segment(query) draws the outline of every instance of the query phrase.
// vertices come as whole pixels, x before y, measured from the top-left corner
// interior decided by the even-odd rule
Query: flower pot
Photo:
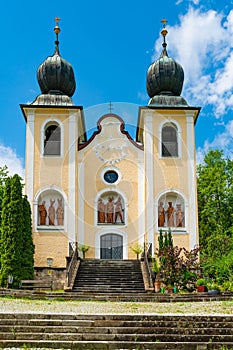
[[[207,292],[207,287],[202,285],[203,286],[197,286],[197,292]]]
[[[160,292],[161,284],[159,281],[155,281],[154,286],[155,293],[159,293]]]
[[[213,295],[219,295],[220,293],[221,292],[217,289],[210,289],[212,290],[208,290],[208,294]]]

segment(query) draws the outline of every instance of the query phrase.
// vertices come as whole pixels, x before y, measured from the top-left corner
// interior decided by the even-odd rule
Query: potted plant
[[[161,288],[160,273],[160,267],[158,262],[156,258],[153,258],[152,260],[152,264],[151,268],[155,275],[155,279],[154,286],[155,293],[159,293]]]
[[[198,279],[197,279],[196,283],[196,287],[198,292],[206,292],[207,290],[207,282],[204,278],[200,278]]]
[[[165,293],[174,293],[174,286],[170,284],[169,283],[166,287],[165,291],[167,292]]]
[[[85,259],[85,253],[89,250],[90,246],[83,244],[85,245],[82,245],[78,246],[78,250],[82,252],[83,254],[83,259]]]
[[[143,251],[143,246],[138,243],[134,244],[136,245],[130,246],[130,249],[136,254],[137,258],[138,261],[139,258],[139,253],[140,255]]]
[[[220,294],[220,290],[218,284],[213,281],[209,282],[207,282],[208,293],[212,295],[216,295]]]

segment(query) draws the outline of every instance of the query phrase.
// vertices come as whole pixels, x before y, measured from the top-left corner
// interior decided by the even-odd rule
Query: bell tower
[[[68,257],[69,243],[76,242],[77,226],[76,218],[77,204],[76,194],[78,186],[78,180],[76,162],[78,157],[77,148],[77,142],[85,139],[83,115],[81,106],[75,106],[72,99],[76,87],[76,83],[72,65],[61,56],[59,46],[59,38],[60,30],[59,23],[60,19],[56,18],[56,24],[54,30],[56,36],[54,53],[45,60],[39,67],[37,71],[37,79],[42,93],[30,104],[20,105],[27,124],[26,129],[26,193],[31,204],[33,219],[33,238],[35,246],[35,270],[48,267],[48,258],[52,258],[53,268],[66,269],[66,255]]]
[[[152,244],[152,252],[157,245],[159,231],[171,229],[175,244],[191,250],[198,242],[197,202],[196,185],[196,175],[194,126],[201,108],[189,106],[181,94],[184,78],[184,71],[180,64],[168,55],[166,39],[168,32],[166,28],[167,20],[162,20],[163,28],[161,32],[163,39],[161,56],[147,70],[147,92],[150,98],[147,107],[141,107],[139,113],[137,138],[144,146],[144,171],[146,175],[145,196],[145,229],[147,242]]]

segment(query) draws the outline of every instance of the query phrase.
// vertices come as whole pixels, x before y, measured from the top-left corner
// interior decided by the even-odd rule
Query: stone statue
[[[55,217],[55,209],[53,205],[54,205],[55,201],[55,200],[50,199],[50,205],[48,210],[49,214],[48,213],[49,221],[49,225],[54,225]]]
[[[63,225],[64,223],[64,209],[62,203],[62,199],[57,199],[58,203],[58,206],[56,211],[57,223],[59,225]]]
[[[168,202],[169,207],[168,208],[166,212],[168,216],[168,227],[174,227],[174,216],[175,210],[173,206],[172,207],[172,202]]]
[[[41,205],[38,205],[39,212],[40,218],[40,225],[46,225],[46,219],[47,215],[46,206],[45,208],[46,201],[43,201]]]
[[[113,219],[114,207],[113,198],[111,197],[108,198],[107,209],[107,223],[113,223]]]
[[[105,223],[105,205],[102,199],[103,198],[99,198],[98,203],[98,223]]]
[[[183,223],[184,213],[181,208],[181,204],[177,204],[176,207],[176,226],[179,227],[183,227]]]
[[[123,212],[121,199],[120,195],[117,200],[114,204],[116,205],[115,210],[115,224],[119,215],[121,222],[122,223],[124,223],[123,218]]]
[[[158,208],[158,226],[160,227],[164,227],[165,221],[165,210],[163,206],[163,202],[160,202],[160,204]]]

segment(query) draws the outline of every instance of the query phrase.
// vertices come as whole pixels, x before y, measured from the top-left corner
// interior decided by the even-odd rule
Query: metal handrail
[[[74,275],[77,267],[78,261],[78,250],[77,243],[72,244],[72,243],[69,244],[70,250],[70,252],[68,253],[72,254],[71,257],[71,259],[67,268],[67,286],[70,287],[71,285],[72,280],[74,279]]]
[[[146,250],[146,245],[144,242],[144,257],[145,265],[147,273],[148,281],[150,289],[151,288],[153,288],[153,280],[151,268],[149,264],[149,258],[153,257],[152,256],[152,244],[150,243],[147,244],[148,246]]]

